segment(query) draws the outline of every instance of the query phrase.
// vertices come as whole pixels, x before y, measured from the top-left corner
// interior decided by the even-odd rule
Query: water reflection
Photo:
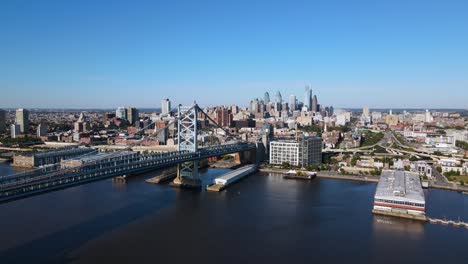
[[[374,234],[380,235],[383,233],[389,233],[395,236],[405,237],[414,239],[423,237],[426,223],[424,222],[407,219],[391,217],[387,216],[373,215],[373,228]]]

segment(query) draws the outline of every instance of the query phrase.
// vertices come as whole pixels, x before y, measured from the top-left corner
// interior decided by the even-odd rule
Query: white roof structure
[[[383,170],[380,180],[377,186],[375,197],[376,199],[393,200],[393,201],[410,202],[422,204],[425,204],[425,199],[423,190],[421,184],[420,178],[418,173],[404,171],[398,170]]]

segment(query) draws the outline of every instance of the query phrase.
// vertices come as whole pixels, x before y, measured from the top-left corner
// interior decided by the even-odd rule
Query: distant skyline
[[[292,93],[302,102],[305,86],[311,84],[320,104],[340,108],[432,108],[468,108],[468,2],[463,0],[430,1],[414,0],[375,1],[369,0],[345,1],[332,0],[324,1],[161,1],[34,1],[0,1],[0,30],[2,37],[0,44],[0,108],[115,108],[122,105],[143,108],[159,108],[163,98],[170,98],[174,105],[192,103],[195,99],[200,105],[208,106],[237,104],[244,107],[254,98],[263,98],[264,92],[268,90],[273,101],[276,91],[280,91],[286,102]]]

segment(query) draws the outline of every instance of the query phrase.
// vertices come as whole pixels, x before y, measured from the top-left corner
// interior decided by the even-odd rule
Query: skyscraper
[[[312,104],[311,111],[314,112],[318,112],[318,102],[317,97],[318,96],[314,95],[312,100]]]
[[[17,123],[20,127],[20,132],[23,133],[28,133],[29,131],[29,111],[25,109],[17,109],[16,112],[16,125]]]
[[[289,107],[291,112],[295,111],[297,108],[296,102],[297,100],[295,95],[290,95],[289,100]]]
[[[130,125],[133,125],[138,121],[139,117],[138,110],[136,108],[132,107],[128,107],[127,110],[127,120]]]
[[[44,121],[46,120],[41,120],[40,124],[37,127],[37,136],[39,137],[43,137],[47,136],[48,130],[48,126],[46,122]]]
[[[16,138],[19,134],[20,136],[20,125],[18,124],[11,124],[10,130],[11,132],[11,138]]]
[[[275,102],[281,104],[282,104],[282,96],[280,92],[281,91],[277,91],[275,98]]]
[[[1,109],[0,110],[0,134],[3,133],[5,133],[6,129],[6,111],[5,111]]]
[[[368,117],[370,116],[369,108],[366,106],[363,108],[363,116]]]
[[[166,98],[161,101],[161,114],[164,116],[169,116],[171,112],[171,101],[168,99]]]
[[[306,86],[305,89],[304,105],[303,105],[305,108],[306,106],[309,111],[312,111],[312,88],[310,86]]]
[[[270,96],[268,92],[265,92],[264,97],[264,101],[265,105],[268,105],[270,102]]]
[[[118,107],[116,111],[116,117],[120,119],[125,120],[127,119],[127,109],[124,107]]]

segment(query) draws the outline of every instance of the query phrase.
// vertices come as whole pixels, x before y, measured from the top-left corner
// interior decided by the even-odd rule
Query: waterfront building
[[[171,101],[167,98],[166,98],[161,101],[161,114],[164,116],[169,116],[171,113]]]
[[[0,110],[0,134],[5,133],[6,129],[6,111],[5,111],[1,109]]]
[[[20,132],[26,134],[28,133],[29,129],[29,111],[25,109],[17,109],[16,112],[16,119],[15,123],[19,125],[20,127]]]
[[[419,173],[403,171],[401,170],[384,170],[377,186],[374,202],[373,213],[380,214],[389,215],[415,219],[425,220],[425,199],[420,179]]]
[[[286,162],[294,166],[299,166],[304,167],[316,165],[320,165],[322,161],[322,139],[318,137],[306,137],[302,136],[294,140],[282,140],[274,141],[270,142],[270,164],[280,165]]]

